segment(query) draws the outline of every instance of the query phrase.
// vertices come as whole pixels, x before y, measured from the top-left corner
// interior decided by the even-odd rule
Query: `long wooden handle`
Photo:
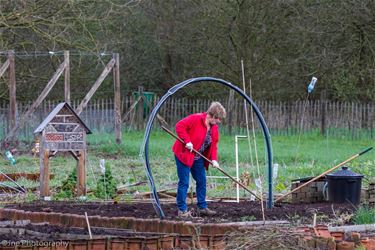
[[[329,173],[343,165],[364,154],[371,150],[373,148],[371,147],[357,154],[352,156],[346,160],[328,170],[317,176],[307,182],[287,193],[275,200],[275,204],[276,203],[282,200],[282,199],[298,190],[314,181]]]
[[[217,169],[232,180],[234,182],[240,186],[253,195],[259,200],[261,199],[254,193],[245,186],[241,183],[239,182],[223,170],[223,169],[219,167],[214,167]],[[163,126],[160,127],[167,132],[169,134],[185,145],[187,144],[180,138],[167,128]],[[198,151],[193,148],[192,151],[200,156],[212,165],[213,165],[213,162],[206,157]]]

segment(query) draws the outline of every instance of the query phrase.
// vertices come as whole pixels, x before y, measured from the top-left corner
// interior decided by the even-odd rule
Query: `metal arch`
[[[146,127],[143,141],[140,152],[140,157],[142,158],[146,171],[146,175],[147,175],[151,193],[154,200],[153,204],[156,212],[162,220],[165,216],[163,210],[162,210],[157,192],[149,163],[148,151],[149,141],[149,137],[153,122],[159,110],[168,98],[182,88],[188,85],[206,81],[219,83],[231,88],[241,95],[252,107],[261,125],[266,145],[267,150],[268,166],[268,208],[273,208],[272,175],[273,177],[272,168],[272,154],[271,139],[268,127],[267,126],[261,113],[255,103],[239,88],[231,83],[221,79],[209,77],[199,77],[197,78],[192,78],[184,81],[176,85],[169,89],[167,93],[163,96],[161,98],[150,114]]]

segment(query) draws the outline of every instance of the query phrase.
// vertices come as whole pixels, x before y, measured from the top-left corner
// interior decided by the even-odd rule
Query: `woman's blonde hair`
[[[210,106],[207,111],[207,114],[214,118],[223,119],[226,117],[226,111],[224,107],[223,107],[221,103],[217,102],[212,102]]]

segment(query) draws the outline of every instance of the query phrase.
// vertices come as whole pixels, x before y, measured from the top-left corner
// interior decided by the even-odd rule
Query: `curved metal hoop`
[[[210,77],[200,77],[196,78],[192,78],[184,81],[176,85],[169,89],[167,93],[163,96],[161,98],[150,114],[146,127],[143,141],[140,152],[140,156],[143,160],[150,188],[151,193],[154,200],[153,204],[156,212],[162,220],[165,216],[161,207],[156,188],[155,187],[153,178],[151,170],[149,163],[148,151],[149,141],[149,137],[152,125],[157,114],[159,110],[169,97],[185,86],[201,82],[215,82],[226,86],[234,90],[242,96],[252,107],[261,126],[266,146],[268,162],[268,208],[272,208],[273,204],[272,183],[272,151],[271,140],[268,128],[261,113],[255,103],[239,88],[231,83],[224,80]]]

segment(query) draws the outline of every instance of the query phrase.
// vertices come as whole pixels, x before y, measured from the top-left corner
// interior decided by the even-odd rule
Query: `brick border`
[[[111,249],[126,249],[135,250],[142,249],[146,244],[149,249],[170,249],[174,248],[187,249],[192,248],[225,249],[225,235],[230,232],[240,232],[250,228],[256,227],[256,225],[244,225],[233,223],[228,224],[198,223],[179,221],[172,221],[156,219],[142,219],[131,217],[113,217],[89,216],[90,225],[94,227],[102,227],[127,229],[139,232],[159,233],[163,236],[139,237],[134,237],[127,239],[100,239],[104,244],[111,245]],[[375,239],[361,238],[359,233],[352,233],[352,237],[353,241],[343,241],[344,236],[342,232],[329,232],[327,226],[323,225],[319,225],[314,228],[308,227],[302,227],[296,228],[296,231],[301,233],[303,244],[312,247],[319,247],[327,249],[354,249],[360,245],[375,250]],[[68,214],[52,212],[34,212],[21,210],[10,208],[4,208],[0,210],[0,218],[15,220],[29,220],[34,223],[47,222],[51,224],[69,227],[86,227],[85,215]],[[81,250],[91,249],[93,245],[92,240],[88,240],[80,243],[71,241],[75,249]],[[95,239],[95,246],[99,244],[99,239]]]

